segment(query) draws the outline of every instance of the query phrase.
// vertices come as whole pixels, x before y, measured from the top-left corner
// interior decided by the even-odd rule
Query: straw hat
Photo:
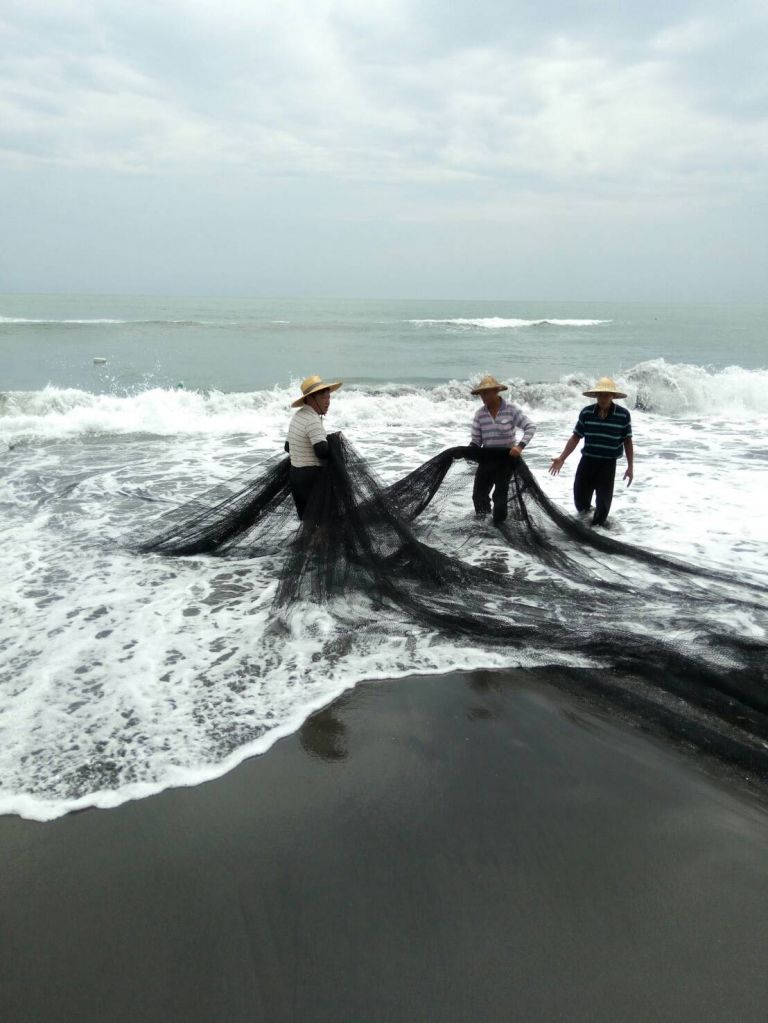
[[[600,394],[610,393],[615,398],[627,398],[626,393],[618,391],[612,378],[604,377],[599,379],[592,389],[584,391],[583,395],[589,397],[596,397]]]
[[[485,375],[471,391],[471,394],[476,395],[480,394],[482,391],[493,390],[500,392],[508,389],[506,384],[501,384],[493,375]]]
[[[302,393],[301,397],[291,403],[291,407],[299,407],[303,405],[306,398],[315,393],[322,390],[326,390],[334,391],[342,386],[342,382],[324,382],[320,376],[314,375],[305,379],[301,384],[301,389]]]

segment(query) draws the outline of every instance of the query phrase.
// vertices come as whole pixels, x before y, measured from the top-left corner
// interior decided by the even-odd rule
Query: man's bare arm
[[[633,478],[633,471],[634,451],[632,438],[626,438],[624,441],[624,450],[627,461],[627,468],[622,479],[627,479],[627,486],[631,485]]]
[[[578,445],[581,439],[578,435],[573,433],[567,442],[560,456],[553,459],[548,471],[552,475],[558,475],[565,461]]]

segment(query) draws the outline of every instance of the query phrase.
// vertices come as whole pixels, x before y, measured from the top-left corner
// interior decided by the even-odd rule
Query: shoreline
[[[360,687],[407,682],[413,680],[482,674],[525,679],[527,684],[542,685],[552,690],[553,699],[575,699],[587,712],[641,733],[650,739],[693,759],[697,768],[744,791],[768,799],[768,746],[754,737],[678,697],[670,699],[667,691],[631,674],[610,669],[575,667],[562,665],[522,667],[458,668],[447,672],[441,669],[424,673],[403,672],[384,678],[364,678],[341,688],[334,697],[321,697],[288,721],[231,752],[220,761],[193,768],[177,768],[176,776],[161,782],[137,782],[112,790],[102,790],[69,799],[46,800],[33,795],[0,795],[0,818],[13,815],[34,823],[47,823],[90,810],[105,811],[185,788],[195,788],[219,780],[251,760],[266,756],[276,744],[301,732],[306,722],[320,715]]]
[[[192,788],[177,788],[109,810],[86,810],[46,823],[5,816],[0,823],[6,866],[0,882],[6,951],[0,969],[0,1008],[7,1023],[70,1021],[250,1021],[508,1020],[629,1021],[662,1018],[682,1021],[763,1020],[768,987],[760,953],[768,934],[768,800],[737,773],[662,743],[632,724],[569,695],[541,669],[417,676],[358,685],[309,718],[297,732],[218,779]]]

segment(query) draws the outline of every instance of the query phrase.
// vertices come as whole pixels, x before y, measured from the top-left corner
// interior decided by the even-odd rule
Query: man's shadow
[[[346,759],[348,752],[346,741],[347,726],[334,714],[334,706],[324,709],[310,716],[301,727],[298,734],[301,745],[304,750],[309,756],[316,757],[329,762],[336,762]]]

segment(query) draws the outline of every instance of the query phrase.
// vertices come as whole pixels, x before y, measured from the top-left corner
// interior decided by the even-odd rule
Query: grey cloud
[[[218,7],[181,0],[114,4],[90,0],[52,5],[32,0],[5,10],[0,80],[0,182],[7,197],[20,188],[38,197],[28,208],[27,225],[47,218],[63,260],[68,244],[63,226],[93,238],[82,258],[101,281],[106,271],[87,254],[110,249],[92,226],[72,224],[64,205],[94,203],[122,239],[119,277],[141,287],[143,270],[128,265],[128,252],[138,259],[143,231],[164,259],[157,278],[171,280],[176,249],[176,279],[198,287],[206,256],[192,245],[188,225],[205,220],[212,277],[247,279],[235,257],[273,245],[274,261],[261,282],[292,279],[289,238],[302,237],[302,258],[292,260],[297,281],[321,280],[341,294],[337,279],[359,280],[363,258],[373,262],[372,286],[386,278],[410,286],[411,276],[383,270],[375,234],[388,239],[383,250],[404,269],[416,251],[424,287],[437,287],[437,277],[458,282],[459,264],[468,281],[496,281],[495,262],[517,260],[533,243],[519,236],[510,249],[504,230],[516,225],[540,238],[555,238],[558,223],[588,223],[594,233],[616,224],[626,240],[639,238],[643,216],[664,235],[671,222],[692,238],[697,217],[723,230],[724,211],[751,204],[763,214],[733,217],[752,254],[765,208],[766,122],[765,18],[756,5],[669,2],[617,6],[582,2],[440,4],[423,0],[330,1],[286,0],[278,6],[228,0]],[[19,264],[6,270],[9,283],[35,278],[33,246],[23,244]],[[23,236],[18,203],[9,198],[6,223]],[[476,258],[478,271],[449,256],[457,244]],[[340,240],[330,261],[309,251],[331,244],[335,230]],[[650,243],[635,246],[650,259],[664,260]],[[549,259],[554,279],[564,279],[557,260]],[[528,267],[529,289],[544,286]],[[430,235],[436,248],[428,270]],[[589,268],[579,268],[585,289]]]

